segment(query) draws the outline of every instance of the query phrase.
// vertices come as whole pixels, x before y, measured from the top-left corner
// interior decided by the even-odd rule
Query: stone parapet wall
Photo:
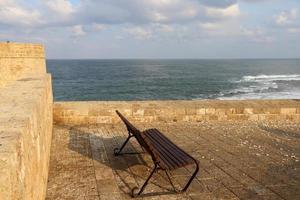
[[[50,148],[52,132],[53,116],[52,110],[53,101],[51,79],[51,75],[40,72],[45,71],[45,67],[41,61],[34,61],[30,64],[29,60],[26,60],[27,65],[36,67],[29,70],[25,70],[8,82],[4,86],[0,87],[0,200],[10,200],[21,199],[36,200],[45,199],[50,155]],[[13,54],[11,53],[6,61],[11,63],[15,63]],[[22,49],[22,44],[16,45]],[[24,45],[24,50],[30,45]],[[29,50],[26,56],[30,56]],[[0,56],[4,55],[2,51]],[[4,49],[2,45],[1,51]],[[20,59],[20,63],[24,62]],[[1,71],[3,66],[0,66]]]
[[[32,72],[36,73],[45,74],[46,72],[45,56],[44,49],[42,45],[34,44],[22,44],[16,43],[0,42],[0,87],[5,85],[12,81],[17,79],[26,73],[32,73]]]
[[[54,108],[53,115],[55,123],[60,124],[81,125],[86,124],[109,123],[116,123],[120,121],[115,112],[117,109],[131,120],[138,122],[166,122],[187,121],[196,122],[212,120],[217,120],[221,121],[230,120],[249,120],[253,121],[276,120],[287,120],[300,122],[300,100],[256,100],[234,101],[207,100],[209,101],[134,101],[120,102],[116,101],[96,102],[54,102]]]

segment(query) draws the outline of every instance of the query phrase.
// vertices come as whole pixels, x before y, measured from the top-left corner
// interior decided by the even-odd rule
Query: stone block
[[[253,114],[264,114],[264,109],[260,107],[254,107],[253,110]]]
[[[115,114],[116,114],[114,110],[110,109],[96,108],[90,108],[88,111],[88,116],[111,116]],[[82,114],[84,113],[80,112],[78,113]]]
[[[205,108],[201,108],[197,109],[196,113],[197,111],[197,115],[205,115],[206,113],[206,112]]]
[[[217,116],[218,115],[225,115],[226,113],[226,109],[222,108],[217,108],[215,112]]]
[[[279,108],[265,108],[264,110],[264,114],[280,114],[281,113],[281,109]]]
[[[44,74],[46,73],[45,62],[45,58],[44,49],[42,45],[34,44],[24,44],[14,43],[0,42],[0,87],[5,85],[8,83],[16,80],[26,73]]]
[[[269,121],[275,121],[280,120],[280,115],[276,114],[267,114],[266,116],[265,114],[265,119]]]
[[[185,114],[188,115],[196,115],[197,113],[197,112],[196,108],[192,107],[192,108],[189,107],[185,109]]]
[[[253,114],[253,108],[245,108],[243,114]]]
[[[233,113],[236,114],[244,114],[244,108],[240,107],[236,107],[236,109],[235,107]]]
[[[208,118],[209,116],[209,120],[218,120],[219,118],[219,116],[217,115],[209,115]]]
[[[225,121],[229,118],[228,117],[227,115],[218,115],[218,119],[217,120],[221,121]]]
[[[296,114],[297,112],[297,108],[281,108],[280,114],[290,115],[291,114]]]
[[[226,115],[229,115],[234,114],[235,110],[234,108],[227,108],[225,111]]]
[[[258,116],[260,121],[265,121],[269,118],[266,117],[269,115],[263,114],[259,114]]]
[[[216,114],[215,113],[216,109],[214,108],[206,108],[205,110],[205,114],[210,115]]]
[[[249,115],[249,120],[254,121],[258,121],[259,119],[259,115],[255,114],[249,114],[248,117]]]

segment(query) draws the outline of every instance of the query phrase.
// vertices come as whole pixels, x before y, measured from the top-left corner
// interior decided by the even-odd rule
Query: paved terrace
[[[201,123],[167,123],[137,124],[140,129],[156,127],[166,134],[169,138],[200,161],[200,172],[187,192],[183,194],[174,194],[172,188],[167,181],[166,175],[162,172],[155,175],[145,190],[143,196],[136,199],[202,199],[300,199],[300,125],[289,123],[280,124],[276,123],[270,124],[265,124],[245,122],[203,122]],[[148,175],[152,164],[149,156],[145,154],[125,155],[117,157],[113,157],[113,149],[120,146],[127,136],[126,130],[122,124],[109,125],[109,124],[85,127],[81,126],[75,127],[55,126],[52,143],[50,167],[47,194],[47,199],[91,199],[96,200],[131,199],[128,193],[133,187],[140,186]],[[187,168],[172,172],[171,174],[177,188],[186,180],[191,168]],[[131,144],[124,150],[128,151],[142,151],[133,139]]]

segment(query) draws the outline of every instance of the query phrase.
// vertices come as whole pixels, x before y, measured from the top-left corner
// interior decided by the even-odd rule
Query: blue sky
[[[8,41],[43,43],[46,47],[48,58],[300,58],[300,0],[294,0],[26,0],[0,0],[0,41]]]

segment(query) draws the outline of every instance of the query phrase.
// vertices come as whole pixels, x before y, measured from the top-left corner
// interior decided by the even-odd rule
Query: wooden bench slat
[[[158,130],[156,129],[151,129],[149,130],[156,132],[154,133],[159,133],[155,135],[161,139],[161,141],[167,141],[169,142],[164,142],[163,146],[164,145],[166,145],[173,149],[175,152],[176,150],[177,155],[182,159],[186,161],[190,161],[191,159],[191,157],[183,150],[171,141],[163,134]]]
[[[167,167],[165,168],[171,170],[176,169],[194,163],[194,160],[179,147],[170,141],[169,139],[156,129],[150,129],[143,132],[142,136],[145,141],[151,149],[151,150],[155,152],[155,156],[158,161],[164,165],[161,167]]]
[[[174,146],[171,145],[171,143],[164,139],[161,139],[160,135],[163,135],[156,129],[152,129],[147,131],[151,133],[147,135],[149,136],[147,137],[151,137],[155,140],[156,146],[157,144],[160,146],[165,150],[163,151],[167,151],[168,156],[174,161],[177,163],[175,166],[183,166],[187,164],[187,156],[183,157],[180,152],[178,147],[176,145],[175,149]]]
[[[176,166],[181,166],[185,164],[180,160],[175,158],[173,153],[164,148],[162,148],[164,147],[160,145],[158,146],[156,145],[154,149],[156,148],[159,149],[154,151],[158,151],[158,155],[161,162],[166,163],[170,163],[172,167],[171,168],[173,169],[178,167]],[[161,157],[162,156],[164,157]]]
[[[149,137],[145,137],[145,140],[146,142],[154,153],[157,161],[159,161],[160,165],[164,168],[171,169],[175,169],[178,165],[177,161],[173,159],[174,156],[172,155],[161,147],[162,146],[154,145],[153,145],[155,142],[153,138]]]

